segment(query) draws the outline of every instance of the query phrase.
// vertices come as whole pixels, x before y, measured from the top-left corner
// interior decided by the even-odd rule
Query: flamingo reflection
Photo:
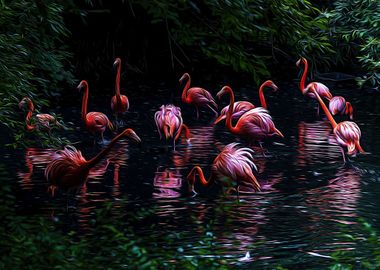
[[[176,198],[180,196],[181,195],[179,191],[182,185],[183,180],[181,175],[178,170],[165,169],[165,170],[161,172],[159,171],[156,172],[154,177],[153,184],[155,188],[156,191],[154,192],[153,197],[158,198]]]
[[[303,167],[308,164],[312,164],[316,160],[322,160],[326,158],[326,156],[332,159],[334,159],[340,156],[339,148],[333,135],[331,132],[331,129],[329,123],[325,121],[319,121],[308,123],[302,121],[298,125],[298,146],[297,165]]]
[[[37,168],[43,169],[46,165],[47,164],[53,160],[54,156],[55,150],[51,149],[28,148],[27,148],[25,154],[25,163],[28,170],[27,172],[18,172],[17,174],[20,179],[20,185],[21,185],[23,189],[31,189],[33,186],[33,182],[32,184],[31,178],[34,172],[34,167]]]

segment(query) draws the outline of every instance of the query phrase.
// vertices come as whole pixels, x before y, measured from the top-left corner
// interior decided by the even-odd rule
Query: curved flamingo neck
[[[34,109],[34,105],[32,101],[30,100],[29,99],[27,104],[28,108],[28,113],[27,113],[25,121],[27,126],[27,130],[30,131],[34,129],[35,127],[36,126],[31,124],[31,120]]]
[[[191,137],[190,129],[189,129],[187,125],[183,124],[182,124],[180,128],[180,133],[179,131],[175,138],[175,140],[177,140],[182,132],[183,130],[185,133],[185,137],[186,139],[190,139]]]
[[[229,86],[225,87],[225,92],[229,94],[230,98],[230,102],[229,107],[226,118],[226,126],[231,132],[235,133],[237,132],[236,125],[233,128],[232,121],[232,117],[234,105],[234,95],[233,91]]]
[[[334,119],[329,110],[321,98],[318,93],[314,88],[315,87],[311,87],[311,91],[313,91],[319,102],[322,108],[329,120],[334,130],[337,125],[336,121]]]
[[[89,91],[88,83],[86,81],[84,84],[84,93],[82,101],[82,119],[86,124],[87,107]]]
[[[213,173],[212,171],[208,180],[206,180],[204,176],[203,171],[199,166],[195,166],[191,171],[187,177],[191,187],[194,187],[195,182],[196,178],[196,172],[199,176],[200,181],[203,186],[208,187],[214,183],[215,182],[215,178]]]
[[[264,92],[263,93],[264,88],[268,86],[268,87],[272,87],[270,86],[272,85],[270,81],[267,81],[265,82],[260,86],[259,91],[259,95],[261,106],[266,109],[267,109],[267,104],[265,99]]]
[[[303,72],[299,86],[299,87],[302,92],[305,88],[305,83],[308,70],[308,63],[306,59],[303,59],[302,63],[304,63],[304,68]]]
[[[117,65],[117,71],[115,83],[115,93],[118,98],[120,98],[120,86],[121,70],[121,62],[118,62]]]
[[[92,168],[94,166],[103,158],[107,155],[116,142],[124,136],[127,131],[131,129],[127,129],[121,133],[114,138],[107,146],[107,147],[100,152],[94,157],[88,161],[87,162],[85,166],[88,169]]]
[[[350,102],[346,102],[346,106],[345,113],[348,114],[349,114],[351,121],[353,118],[353,108]]]
[[[188,103],[187,96],[187,91],[190,87],[191,81],[190,75],[188,75],[186,76],[188,80],[187,81],[182,93],[182,101],[186,103]]]

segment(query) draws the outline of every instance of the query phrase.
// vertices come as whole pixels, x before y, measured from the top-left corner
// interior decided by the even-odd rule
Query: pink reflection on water
[[[340,158],[340,149],[336,143],[334,135],[332,133],[332,129],[330,124],[326,121],[317,121],[312,123],[300,122],[298,125],[298,149],[297,162],[296,160],[297,165],[302,167],[315,162],[315,160],[322,160],[327,158],[334,159]]]
[[[153,184],[155,188],[155,192],[153,193],[153,197],[156,198],[176,198],[180,196],[181,195],[179,191],[180,191],[182,184],[182,176],[179,172],[178,170],[165,169],[165,170],[161,172],[159,171],[156,172],[154,177]]]
[[[317,206],[322,214],[313,217],[318,221],[324,219],[332,220],[341,223],[351,223],[351,220],[356,221],[357,217],[358,202],[361,195],[361,190],[360,186],[361,176],[360,172],[355,167],[349,166],[351,167],[343,167],[338,169],[335,175],[335,177],[329,180],[329,185],[322,190],[320,189],[316,189],[308,191],[309,194],[307,202],[313,207]]]
[[[27,148],[25,154],[25,164],[29,171],[25,172],[18,172],[17,174],[20,179],[20,184],[22,189],[31,189],[35,186],[34,185],[32,181],[31,178],[34,172],[34,168],[43,169],[47,164],[53,160],[55,151],[54,149],[47,149],[31,148]]]

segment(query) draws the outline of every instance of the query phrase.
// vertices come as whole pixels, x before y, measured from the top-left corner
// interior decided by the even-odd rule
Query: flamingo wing
[[[189,98],[194,102],[200,105],[204,105],[208,104],[214,107],[215,108],[217,108],[217,105],[214,99],[210,93],[206,90],[202,88],[197,87],[193,87],[188,90],[188,98]]]

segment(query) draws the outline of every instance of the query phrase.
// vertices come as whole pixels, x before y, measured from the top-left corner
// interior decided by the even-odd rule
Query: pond
[[[100,164],[91,172],[87,183],[77,195],[68,197],[68,209],[66,195],[59,191],[53,198],[48,194],[44,169],[54,153],[53,149],[30,148],[16,151],[4,150],[4,164],[13,171],[17,209],[24,215],[45,217],[53,220],[62,231],[74,230],[83,234],[92,234],[92,223],[97,209],[103,207],[105,202],[110,202],[113,217],[108,222],[114,222],[125,214],[147,209],[151,210],[151,217],[134,228],[148,250],[150,246],[161,247],[162,251],[176,250],[186,256],[194,256],[203,243],[200,239],[205,235],[212,235],[215,243],[201,256],[224,259],[230,264],[246,268],[279,265],[294,269],[314,269],[323,268],[331,264],[330,254],[338,250],[348,250],[356,247],[354,242],[342,239],[340,235],[344,233],[361,236],[357,218],[362,217],[372,224],[378,224],[380,200],[380,146],[379,107],[373,94],[368,94],[351,84],[327,83],[334,95],[342,95],[350,100],[354,108],[354,121],[360,126],[362,133],[362,146],[368,154],[351,158],[348,164],[343,163],[339,147],[335,142],[330,125],[324,115],[317,116],[316,101],[302,97],[295,82],[277,83],[281,89],[275,93],[266,90],[267,103],[275,124],[285,137],[267,140],[264,145],[267,152],[264,156],[259,146],[252,146],[255,152],[254,159],[258,169],[257,178],[262,186],[262,191],[253,194],[242,193],[238,201],[235,193],[227,194],[217,185],[209,188],[196,184],[198,195],[194,196],[188,190],[186,176],[195,164],[203,168],[207,177],[210,172],[210,166],[222,147],[232,142],[238,142],[247,147],[247,142],[232,135],[227,131],[223,123],[213,126],[214,115],[207,111],[201,112],[200,120],[196,120],[194,108],[180,101],[181,87],[154,82],[147,82],[142,85],[128,85],[124,91],[130,98],[130,111],[123,118],[127,126],[133,128],[142,140],[141,146],[126,141],[120,142]],[[184,121],[194,136],[189,146],[183,137],[174,152],[171,144],[159,140],[153,117],[160,105],[172,103],[182,108]],[[63,115],[64,121],[72,121],[78,128],[69,134],[71,140],[87,159],[93,156],[103,147],[93,144],[93,136],[85,131],[80,121],[81,94],[73,90],[56,110]],[[94,97],[90,89],[89,110],[106,112],[112,119],[109,106],[112,89]],[[247,83],[235,82],[236,100],[247,100],[259,105],[257,88]],[[223,85],[205,80],[202,85],[214,95]],[[175,241],[166,241],[165,235],[179,235]],[[225,97],[217,103],[224,106],[229,102]],[[110,140],[114,135],[107,131],[105,137]],[[248,251],[251,256],[245,261],[241,261]],[[161,253],[148,255],[160,259]]]

